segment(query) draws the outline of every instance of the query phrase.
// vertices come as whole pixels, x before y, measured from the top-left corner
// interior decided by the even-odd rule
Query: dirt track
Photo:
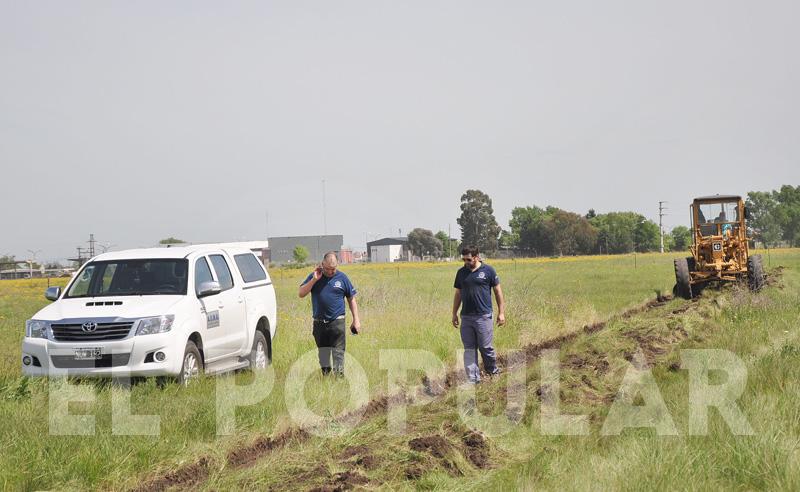
[[[248,446],[231,451],[227,456],[225,466],[231,468],[249,467],[276,450],[305,441],[311,437],[310,429],[295,428],[274,437],[261,437]],[[141,492],[177,488],[190,488],[205,481],[214,465],[210,458],[202,457],[195,462],[164,474],[148,479],[133,490]],[[572,333],[527,346],[512,357],[498,356],[498,362],[510,370],[523,362],[527,363],[537,359],[544,350],[558,348],[582,336],[600,331],[606,327],[606,321],[585,326]],[[485,439],[479,432],[453,430],[462,440],[461,452],[476,468],[485,468],[488,464],[488,447]],[[365,421],[387,412],[390,407],[407,399],[409,395],[401,393],[389,397],[383,396],[372,400],[363,408],[341,417],[338,421],[345,423],[358,419]],[[429,436],[411,440],[408,445],[411,449],[428,453],[436,460],[445,460],[443,467],[447,468],[446,455],[453,451],[451,442],[439,436]],[[428,397],[441,398],[450,390],[464,381],[461,371],[450,371],[439,381],[423,380],[422,390]],[[330,476],[330,490],[344,490],[356,485],[363,485],[365,477],[351,473]],[[624,319],[646,311],[664,306],[671,300],[671,296],[660,296],[653,300],[615,316]],[[346,460],[355,457],[353,461],[367,468],[375,464],[368,450],[359,448],[350,451],[350,456],[342,456]],[[424,470],[422,467],[413,467],[405,472],[409,479],[419,478]],[[323,470],[317,470],[318,476],[323,474]],[[687,305],[684,311],[692,306]]]
[[[428,460],[408,466],[404,472],[406,480],[418,480],[431,466],[438,466],[455,476],[462,474],[452,457],[459,455],[477,469],[490,468],[491,447],[488,439],[478,432],[460,425],[448,425],[444,435],[429,435],[413,438],[407,444],[409,449],[428,456]],[[337,458],[339,462],[352,468],[346,472],[332,473],[320,465],[296,476],[291,485],[291,489],[304,488],[315,490],[345,490],[369,484],[369,480],[357,470],[373,470],[381,466],[380,460],[369,446],[360,445],[348,448]],[[608,321],[616,319],[626,320],[636,315],[667,306],[673,297],[660,295],[655,299],[613,317],[607,321],[585,326],[572,333],[527,346],[510,357],[499,356],[499,362],[510,371],[516,366],[536,360],[546,349],[557,349],[586,335],[596,333],[606,328]],[[240,469],[251,466],[277,450],[304,442],[311,438],[313,429],[295,428],[274,437],[261,437],[248,446],[231,451],[226,457],[225,468]],[[221,464],[214,464],[210,458],[202,457],[193,463],[144,481],[134,490],[143,491],[193,488],[206,480],[213,469],[221,468]],[[678,326],[669,333],[656,335],[639,329],[624,330],[622,336],[633,340],[640,349],[648,365],[656,363],[668,352],[667,347],[676,346],[689,336],[682,326]],[[344,423],[359,419],[362,423],[386,413],[391,406],[406,401],[411,395],[402,393],[376,398],[359,410],[343,416],[337,421]],[[563,363],[566,369],[597,374],[609,370],[605,354],[593,350],[585,354],[569,356]],[[449,391],[463,381],[462,371],[450,371],[442,379],[433,381],[425,379],[418,391],[434,401],[444,399]],[[699,298],[672,310],[665,310],[664,316],[677,317],[697,309]],[[597,404],[606,405],[613,401],[613,395],[607,394],[598,399]],[[539,399],[550,389],[540,386],[535,392]],[[593,389],[591,380],[585,374],[580,377],[584,384]],[[780,270],[768,279],[770,284],[775,284]],[[625,358],[633,362],[634,354],[628,353]],[[505,390],[497,394],[500,399],[504,398]],[[670,365],[670,371],[679,369]]]

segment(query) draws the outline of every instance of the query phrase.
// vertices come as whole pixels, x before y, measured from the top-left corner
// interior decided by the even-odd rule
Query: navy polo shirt
[[[345,315],[345,309],[344,298],[355,296],[357,292],[347,276],[339,270],[331,277],[323,275],[314,285],[311,290],[313,318],[329,321]],[[303,281],[301,285],[308,283],[313,277],[313,272]]]
[[[455,277],[454,287],[461,290],[462,307],[461,312],[462,315],[480,315],[493,314],[492,305],[491,292],[493,287],[500,284],[500,280],[493,268],[487,264],[482,263],[480,267],[473,272],[465,266],[459,269]]]

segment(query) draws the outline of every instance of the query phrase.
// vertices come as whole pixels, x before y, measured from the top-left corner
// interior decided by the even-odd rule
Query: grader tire
[[[757,292],[764,286],[765,280],[765,276],[762,259],[761,255],[753,255],[748,258],[747,262],[748,270],[747,274],[748,280],[748,285],[751,291]]]
[[[676,281],[676,285],[674,290],[677,295],[686,299],[692,299],[692,290],[689,263],[686,258],[679,258],[674,260],[674,266]]]

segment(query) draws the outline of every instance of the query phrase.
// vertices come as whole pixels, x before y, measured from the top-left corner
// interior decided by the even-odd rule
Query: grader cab
[[[765,278],[761,255],[749,255],[745,206],[741,197],[730,195],[716,195],[695,199],[690,207],[692,226],[692,244],[690,248],[692,256],[675,259],[674,266],[676,279],[675,294],[688,299],[699,293],[704,286],[713,281],[719,282],[747,280],[750,290],[757,291],[763,286]]]

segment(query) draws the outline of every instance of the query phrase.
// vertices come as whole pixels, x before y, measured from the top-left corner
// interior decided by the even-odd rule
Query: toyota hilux
[[[59,287],[48,288],[45,295],[52,303],[40,310],[26,324],[21,359],[23,373],[30,376],[66,375],[115,377],[172,376],[184,385],[202,373],[213,374],[249,367],[256,369],[266,367],[272,359],[272,342],[276,328],[276,302],[274,289],[267,269],[251,250],[220,245],[199,245],[184,247],[154,248],[104,253],[85,263],[63,290]]]

